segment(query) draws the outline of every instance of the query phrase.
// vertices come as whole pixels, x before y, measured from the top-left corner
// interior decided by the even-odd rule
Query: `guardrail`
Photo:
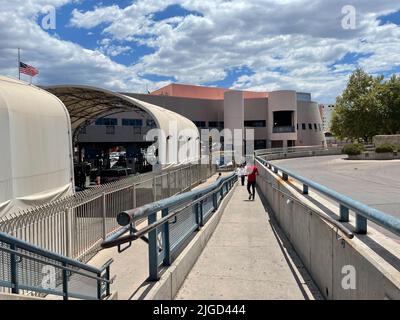
[[[376,209],[372,208],[324,186],[301,176],[289,170],[272,163],[256,155],[256,160],[278,175],[280,171],[284,181],[288,181],[289,177],[303,183],[303,194],[308,194],[310,188],[320,193],[339,204],[340,210],[340,222],[349,222],[349,210],[353,211],[355,214],[356,225],[355,226],[355,232],[361,234],[367,234],[367,226],[368,220],[372,221],[387,230],[397,235],[400,235],[400,219]]]
[[[34,295],[38,294],[62,296],[65,301],[71,298],[91,300],[100,300],[106,297],[110,296],[110,285],[112,281],[110,278],[110,266],[114,260],[109,260],[105,265],[100,268],[95,268],[64,256],[53,253],[15,238],[4,233],[0,232],[0,288],[9,288],[11,293],[18,294],[22,293]]]
[[[145,240],[149,245],[149,281],[157,281],[159,278],[159,270],[162,265],[167,266],[171,265],[174,259],[186,245],[195,232],[201,228],[218,208],[225,195],[230,191],[237,179],[236,174],[232,174],[226,177],[221,177],[217,181],[206,187],[162,200],[134,209],[125,211],[120,213],[117,218],[118,224],[122,226],[115,234],[107,238],[102,244],[103,249],[118,246],[118,251],[121,252],[127,249],[131,246],[132,242],[140,238]],[[148,225],[140,230],[135,229],[135,222],[143,219],[148,218]],[[161,217],[157,217],[159,212],[161,212]],[[148,233],[148,239],[144,237]],[[124,248],[122,245],[128,243]]]

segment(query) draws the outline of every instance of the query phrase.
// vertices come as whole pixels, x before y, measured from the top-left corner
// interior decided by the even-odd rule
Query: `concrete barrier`
[[[156,282],[147,282],[143,284],[141,289],[137,291],[131,300],[173,300],[189,273],[204,249],[216,228],[219,222],[227,204],[231,198],[237,183],[235,184],[227,195],[223,199],[218,209],[211,217],[205,225],[195,236],[189,244],[161,276],[160,280]]]
[[[400,249],[397,243],[370,227],[367,235],[357,235],[352,239],[347,238],[337,227],[322,219],[319,214],[331,216],[338,219],[339,208],[333,204],[312,191],[307,195],[303,195],[300,191],[302,186],[291,179],[287,182],[283,181],[281,177],[257,162],[261,177],[258,181],[258,188],[266,198],[274,213],[275,217],[323,295],[327,299],[400,299]],[[351,216],[350,222],[346,226],[351,230],[354,225],[354,220]]]

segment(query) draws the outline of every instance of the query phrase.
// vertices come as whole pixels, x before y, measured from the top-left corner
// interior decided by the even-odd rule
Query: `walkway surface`
[[[247,300],[270,299],[321,299],[321,295],[285,237],[270,217],[257,193],[255,201],[248,201],[248,195],[245,187],[239,185],[234,191],[233,197],[228,204],[217,228],[177,295],[176,299],[203,299],[207,300],[216,299],[243,299]]]

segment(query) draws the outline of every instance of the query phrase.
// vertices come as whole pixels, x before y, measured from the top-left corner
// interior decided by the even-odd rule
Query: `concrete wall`
[[[242,134],[241,135],[241,142],[244,138],[244,103],[243,92],[239,91],[230,91],[225,93],[224,106],[224,121],[225,129],[228,129],[233,135],[235,130],[241,130]],[[225,136],[225,143],[229,149],[229,145],[233,144],[235,142],[233,140],[229,141],[229,138]],[[234,137],[230,137],[233,139]]]
[[[381,144],[387,144],[385,143],[394,144],[399,144],[400,146],[400,135],[378,135],[373,137],[373,143],[377,146]]]
[[[349,239],[332,225],[321,218],[317,213],[329,214],[328,210],[322,210],[313,203],[308,196],[304,196],[292,186],[257,162],[261,177],[258,180],[258,186],[263,194],[267,199],[274,212],[276,219],[290,241],[325,298],[330,299],[400,299],[400,249],[396,243],[369,227],[369,235],[356,235],[354,239]],[[345,276],[343,272],[345,266],[354,266],[356,273],[355,289],[344,289],[341,284]],[[317,200],[329,209],[338,212],[337,208],[314,193],[310,193],[313,199]]]
[[[322,129],[323,126],[318,104],[314,102],[298,101],[298,116],[297,120],[298,126],[298,139],[297,144],[298,146],[321,145],[325,144],[325,137]],[[302,123],[306,124],[306,128],[304,131],[302,128]],[[310,123],[312,125],[312,129],[308,128]],[[314,124],[318,125],[316,130]]]
[[[284,90],[282,91],[276,91],[269,93],[268,106],[268,123],[267,121],[268,133],[269,139],[277,141],[281,140],[284,141],[293,140],[297,140],[297,132],[289,133],[273,133],[273,113],[277,111],[294,111],[294,127],[297,122],[297,95],[295,91]]]

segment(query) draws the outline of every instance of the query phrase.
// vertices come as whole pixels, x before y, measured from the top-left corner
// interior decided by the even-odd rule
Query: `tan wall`
[[[392,144],[399,144],[400,146],[400,135],[378,135],[374,137],[373,138],[373,143],[377,146],[381,144],[387,144],[385,143]]]
[[[276,219],[295,249],[316,284],[325,298],[333,300],[347,299],[351,300],[370,299],[400,299],[400,273],[394,264],[393,257],[400,257],[399,247],[395,242],[369,227],[369,235],[356,235],[353,239],[349,239],[333,226],[322,219],[314,211],[329,215],[331,211],[338,212],[338,208],[314,193],[312,195],[313,201],[309,201],[309,196],[303,196],[299,191],[289,184],[283,183],[281,178],[273,173],[257,162],[261,178],[256,179],[258,186],[272,208]],[[356,285],[354,289],[343,289],[342,282],[344,277],[343,270],[345,266],[355,267]],[[323,205],[318,208],[314,201],[317,201]],[[290,195],[290,199],[286,196],[282,194]],[[380,247],[379,251],[374,243]],[[326,208],[325,212],[320,208]],[[355,220],[351,218],[351,224]],[[296,186],[301,188],[301,184]],[[296,201],[291,200],[293,197]]]
[[[324,134],[322,130],[322,121],[320,113],[318,104],[314,102],[310,102],[298,101],[298,115],[297,119],[298,127],[298,139],[297,144],[298,146],[321,145],[325,144],[325,138]],[[306,123],[306,128],[304,131],[302,128],[302,123]],[[312,130],[309,129],[309,123],[312,123]],[[314,124],[317,124],[317,131],[314,127]]]
[[[244,134],[244,102],[243,93],[239,91],[230,91],[225,93],[224,106],[224,121],[225,129],[229,129],[233,136],[235,128],[236,129],[242,130],[242,134]],[[232,140],[230,143],[226,136],[225,141],[227,145],[228,145],[234,142]],[[242,141],[245,136],[242,135]]]
[[[297,133],[273,133],[273,113],[276,111],[294,111],[294,124],[297,123],[297,95],[295,91],[276,91],[269,93],[268,110],[268,121],[267,125],[268,133],[270,140],[281,140],[285,141],[290,140],[297,140]]]

